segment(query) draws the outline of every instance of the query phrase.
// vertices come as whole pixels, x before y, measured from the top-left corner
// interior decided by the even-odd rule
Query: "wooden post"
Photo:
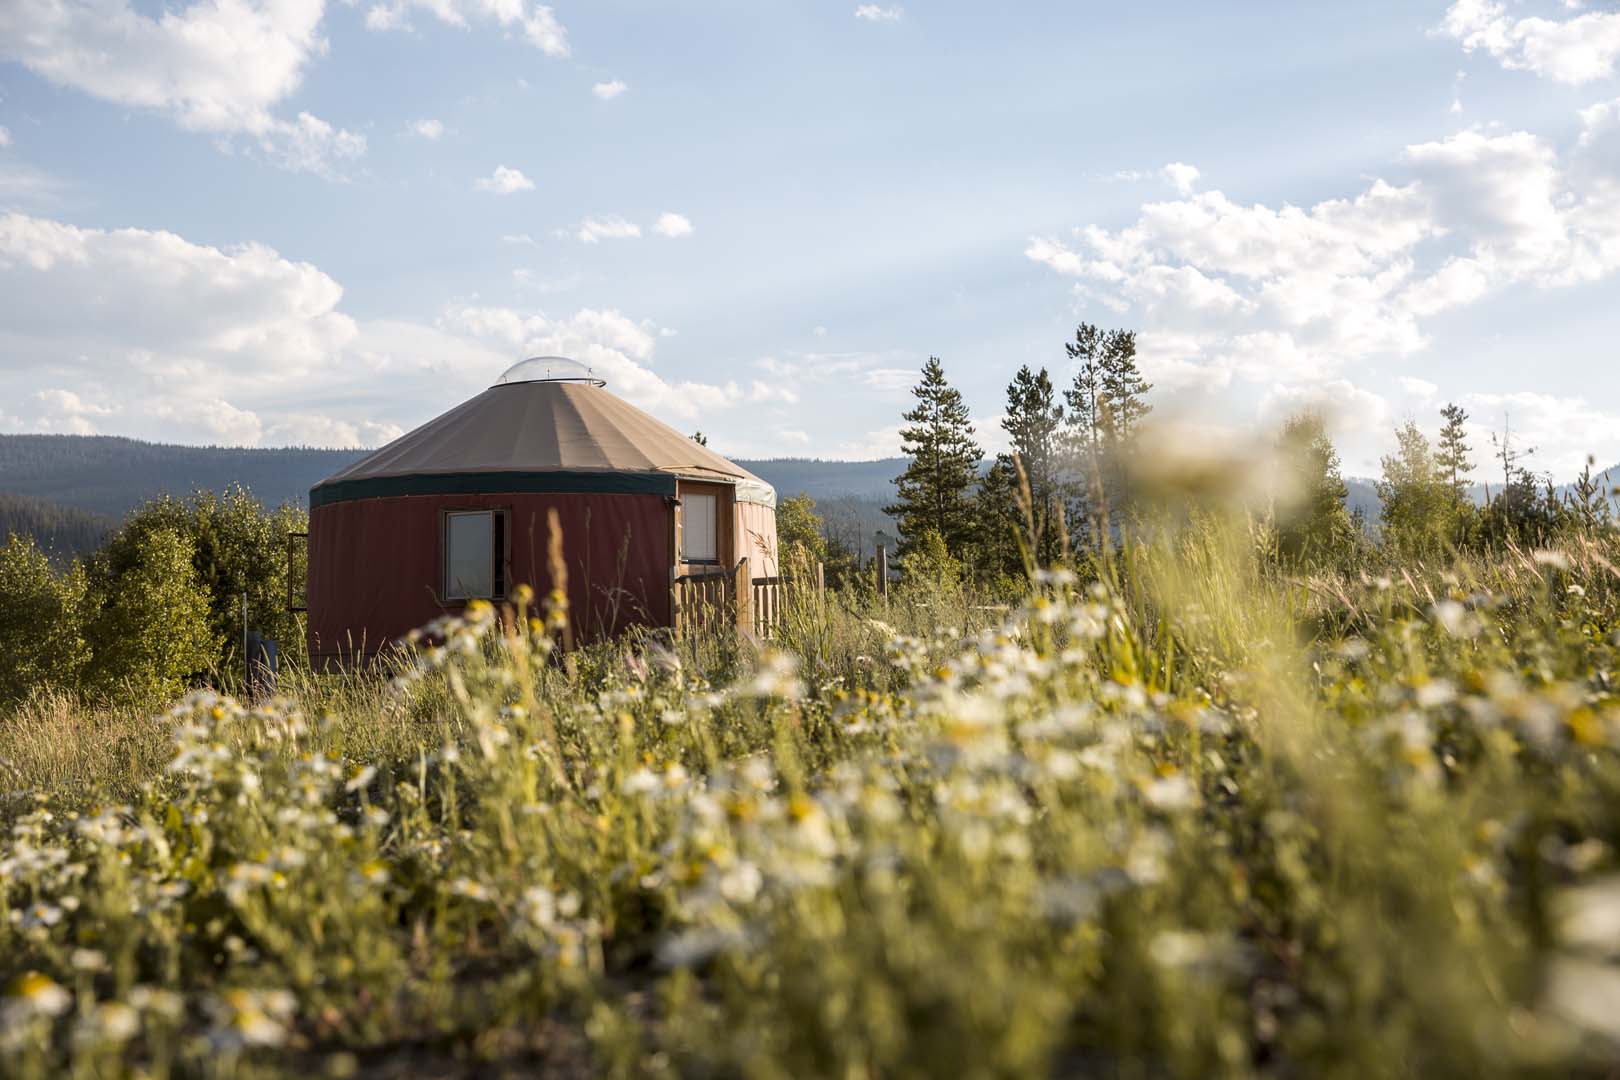
[[[886,546],[878,544],[877,551],[877,560],[879,592],[886,604],[888,599],[888,562]]]
[[[817,602],[818,608],[824,606],[825,600],[825,582],[824,563],[817,560],[815,571],[815,581]]]
[[[733,587],[735,595],[736,617],[737,632],[745,634],[752,632],[752,583],[748,560],[745,556],[738,564],[733,573]]]

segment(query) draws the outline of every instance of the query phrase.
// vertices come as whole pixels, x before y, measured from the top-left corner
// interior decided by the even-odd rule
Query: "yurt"
[[[546,596],[554,586],[547,565],[548,511],[558,515],[574,636],[585,641],[611,635],[633,625],[670,626],[673,582],[694,572],[731,570],[746,559],[751,577],[772,576],[776,571],[775,491],[758,477],[612,394],[585,366],[565,358],[537,357],[512,366],[492,387],[317,484],[310,492],[307,593],[309,652],[322,669],[347,668],[445,613],[458,612],[474,598],[502,602],[520,582]]]

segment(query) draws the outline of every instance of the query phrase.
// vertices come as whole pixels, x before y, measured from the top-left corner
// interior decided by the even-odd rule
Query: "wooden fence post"
[[[733,573],[733,587],[735,595],[736,617],[736,625],[739,633],[752,633],[752,580],[748,561],[745,556],[738,564]]]

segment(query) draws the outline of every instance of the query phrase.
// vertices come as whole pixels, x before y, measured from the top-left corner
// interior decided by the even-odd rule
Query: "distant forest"
[[[106,532],[130,510],[159,495],[186,496],[197,489],[218,492],[240,482],[269,508],[285,503],[304,506],[311,486],[365,455],[369,451],[304,448],[249,449],[158,444],[120,437],[57,435],[0,435],[0,542],[11,533],[27,534],[58,556],[93,552]],[[830,532],[852,551],[869,554],[880,541],[892,544],[893,523],[882,510],[894,497],[893,479],[905,469],[905,458],[851,462],[792,459],[738,460],[739,464],[771,483],[783,498],[804,492],[814,498]]]
[[[53,558],[65,559],[86,555],[98,549],[117,521],[112,517],[28,496],[0,492],[0,543],[12,535],[32,536],[38,546]]]
[[[252,449],[155,444],[122,437],[54,435],[0,435],[0,492],[30,496],[116,518],[151,498],[166,493],[182,497],[196,489],[219,491],[233,483],[241,483],[269,506],[291,501],[303,505],[310,486],[362,456],[366,451],[304,448]]]

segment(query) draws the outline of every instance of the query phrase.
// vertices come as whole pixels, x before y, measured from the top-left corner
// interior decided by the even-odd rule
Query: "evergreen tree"
[[[1069,408],[1068,420],[1076,435],[1083,468],[1090,472],[1090,464],[1098,460],[1104,439],[1105,413],[1103,360],[1106,349],[1106,334],[1094,325],[1083,322],[1077,329],[1074,342],[1064,343],[1068,358],[1080,362],[1073,384],[1064,394]]]
[[[1428,440],[1413,422],[1409,421],[1396,432],[1398,448],[1396,454],[1382,458],[1382,477],[1376,485],[1382,511],[1383,535],[1387,545],[1404,556],[1421,557],[1436,554],[1443,550],[1451,531],[1454,490],[1447,476],[1440,471]]]
[[[902,415],[908,426],[901,433],[903,452],[910,460],[904,473],[896,479],[898,494],[896,503],[885,510],[896,518],[901,539],[900,551],[905,554],[930,529],[950,547],[958,549],[969,541],[975,529],[970,493],[977,479],[982,450],[974,440],[970,414],[959,391],[948,384],[940,360],[931,356],[923,368],[921,381],[912,389],[918,404]]]
[[[1081,363],[1073,384],[1064,394],[1070,409],[1069,422],[1080,430],[1084,442],[1097,454],[1116,449],[1130,441],[1142,421],[1152,410],[1145,397],[1153,388],[1141,375],[1136,362],[1136,333],[1120,329],[1104,331],[1091,324],[1083,323],[1076,329],[1075,341],[1064,344],[1068,357]]]
[[[1152,387],[1141,375],[1136,364],[1136,336],[1134,331],[1102,329],[1084,322],[1076,329],[1075,340],[1064,345],[1069,358],[1080,363],[1073,384],[1065,393],[1071,432],[1068,444],[1079,491],[1086,493],[1091,515],[1100,515],[1104,505],[1123,503],[1125,493],[1119,479],[1123,463],[1140,422],[1151,410],[1145,399]]]
[[[1469,415],[1457,404],[1449,403],[1440,411],[1445,423],[1441,430],[1439,442],[1435,455],[1435,463],[1438,470],[1449,482],[1459,497],[1463,495],[1475,464],[1470,458],[1471,448],[1467,442],[1466,424]]]
[[[1145,397],[1153,388],[1140,373],[1136,360],[1136,332],[1116,329],[1109,332],[1105,344],[1102,367],[1102,385],[1109,421],[1109,433],[1115,447],[1130,443],[1141,422],[1152,410]]]
[[[1493,455],[1502,468],[1502,486],[1489,500],[1480,517],[1480,526],[1484,539],[1496,543],[1515,542],[1522,543],[1539,542],[1549,534],[1561,509],[1556,498],[1549,494],[1545,499],[1541,483],[1525,462],[1536,452],[1536,447],[1524,447],[1515,438],[1509,416],[1504,415],[1502,432],[1491,434]]]
[[[971,566],[978,576],[987,580],[1014,578],[1023,572],[1023,562],[1018,540],[1022,527],[1018,501],[1019,482],[1010,455],[999,455],[984,475],[974,498],[974,517],[976,525],[972,540],[966,548]]]
[[[1026,365],[1021,367],[1008,388],[1007,412],[1001,423],[1011,443],[1008,466],[1014,456],[1022,466],[1028,484],[1036,537],[1035,557],[1042,566],[1055,562],[1061,548],[1060,529],[1054,514],[1063,512],[1064,491],[1059,474],[1059,434],[1064,424],[1064,407],[1057,403],[1054,388],[1046,369],[1034,372]],[[1014,470],[1013,483],[1018,484]]]
[[[1607,474],[1593,476],[1594,458],[1589,455],[1582,472],[1570,485],[1564,496],[1566,511],[1572,522],[1588,532],[1608,529],[1614,523],[1614,509],[1610,499],[1615,490],[1610,482]]]
[[[1356,529],[1346,506],[1348,491],[1340,471],[1340,460],[1319,413],[1309,411],[1292,416],[1285,424],[1279,438],[1280,462],[1292,504],[1291,511],[1281,515],[1277,525],[1278,553],[1286,564],[1298,567],[1331,564],[1349,553],[1356,543]]]

